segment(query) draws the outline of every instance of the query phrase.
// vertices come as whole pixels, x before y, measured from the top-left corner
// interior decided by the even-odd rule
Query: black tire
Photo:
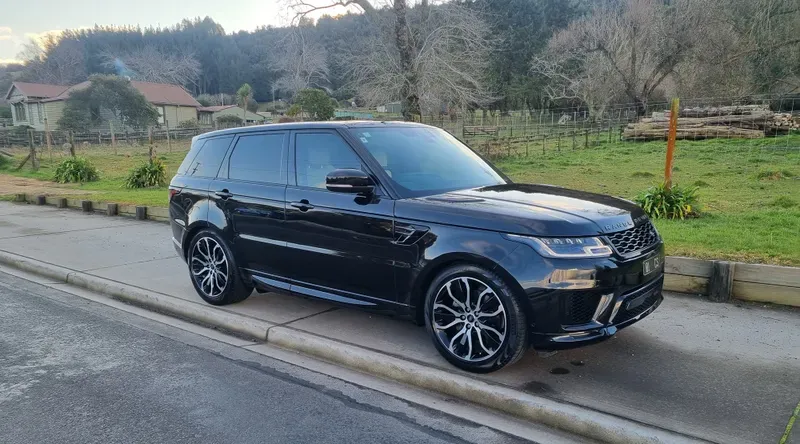
[[[475,373],[486,373],[498,370],[519,360],[528,348],[527,318],[524,311],[509,285],[498,275],[481,267],[472,265],[457,265],[442,271],[432,282],[427,291],[425,301],[425,324],[439,353],[448,361],[460,369]],[[475,299],[475,292],[484,294],[492,300]],[[471,310],[466,309],[467,290],[468,288]],[[490,318],[487,314],[498,313],[502,305],[502,313]],[[441,305],[447,305],[446,301],[451,301],[453,305],[447,309]],[[453,309],[457,313],[466,312],[465,317],[454,315]],[[480,349],[474,352],[473,345],[476,340]],[[504,335],[494,334],[501,332],[500,325],[505,326]],[[454,322],[459,324],[443,329]],[[449,282],[451,293],[446,293]],[[436,299],[439,294],[446,299]],[[449,340],[449,346],[444,344]]]
[[[243,281],[233,254],[225,241],[215,232],[209,229],[203,229],[194,236],[190,243],[187,258],[190,278],[197,293],[206,302],[213,305],[226,305],[242,301],[249,297],[253,290],[253,286]],[[212,271],[207,265],[212,262],[214,263]],[[213,257],[213,261],[208,260],[208,253]]]

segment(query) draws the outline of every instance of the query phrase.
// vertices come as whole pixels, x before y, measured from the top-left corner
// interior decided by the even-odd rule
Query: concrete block
[[[81,207],[82,211],[89,213],[93,212],[93,205],[92,201],[88,200],[82,200],[81,203]]]
[[[57,207],[60,208],[67,208],[68,206],[68,200],[65,198],[58,198],[57,201]]]
[[[143,220],[147,219],[147,207],[145,206],[137,206],[135,211],[136,219],[139,220]]]
[[[44,195],[38,195],[37,198],[36,204],[39,205],[44,205],[47,203],[46,200],[46,196]]]
[[[118,205],[115,203],[108,203],[107,206],[106,214],[109,216],[114,216],[118,215]]]

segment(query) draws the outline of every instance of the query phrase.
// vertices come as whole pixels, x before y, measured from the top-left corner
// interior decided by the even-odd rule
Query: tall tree
[[[253,95],[253,89],[249,84],[245,83],[237,90],[237,97],[239,104],[243,110],[243,121],[247,122],[246,121],[246,115],[249,101]]]
[[[142,94],[131,85],[129,80],[118,76],[102,75],[92,75],[88,86],[71,92],[67,100],[62,116],[58,122],[60,128],[78,130],[86,130],[90,127],[102,124],[109,115],[123,125],[139,128],[157,124],[159,115],[157,111],[146,99]]]

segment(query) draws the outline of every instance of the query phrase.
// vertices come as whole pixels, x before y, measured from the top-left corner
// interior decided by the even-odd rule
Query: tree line
[[[67,85],[86,80],[91,74],[116,74],[141,80],[181,84],[195,95],[234,94],[245,83],[252,85],[252,98],[258,101],[291,100],[304,88],[320,88],[335,98],[370,106],[401,100],[405,115],[472,109],[508,110],[571,106],[600,114],[612,103],[629,103],[643,113],[648,103],[674,95],[689,97],[744,97],[757,94],[798,94],[800,83],[800,0],[473,0],[431,4],[428,0],[391,0],[378,6],[367,0],[289,0],[295,17],[291,26],[228,33],[210,17],[189,19],[167,28],[106,27],[68,31],[28,45],[23,52],[24,64],[0,67],[0,89],[5,90],[11,79]],[[311,20],[311,16],[332,6],[347,6],[350,13]]]

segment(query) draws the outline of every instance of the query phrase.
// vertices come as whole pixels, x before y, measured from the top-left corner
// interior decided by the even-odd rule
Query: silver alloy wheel
[[[507,316],[501,300],[491,287],[478,279],[467,277],[458,277],[446,282],[438,291],[434,300],[431,320],[433,329],[440,343],[453,355],[465,361],[478,361],[492,357],[498,352],[507,334]]]
[[[210,237],[201,237],[194,245],[190,257],[190,268],[193,278],[204,294],[212,298],[217,298],[222,294],[228,284],[229,267],[227,258],[223,249],[217,241]]]

